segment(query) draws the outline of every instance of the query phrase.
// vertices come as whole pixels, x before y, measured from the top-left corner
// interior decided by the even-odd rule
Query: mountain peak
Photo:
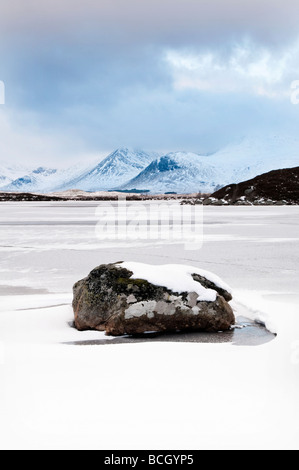
[[[261,139],[248,137],[225,147],[209,156],[180,151],[166,154],[147,152],[127,147],[120,147],[112,152],[103,160],[87,164],[73,165],[69,168],[57,170],[41,166],[33,169],[0,165],[0,188],[7,191],[32,192],[47,192],[77,188],[86,191],[129,190],[133,188],[152,191],[152,193],[175,192],[179,193],[206,192],[214,191],[216,187],[220,187],[248,180],[271,170],[296,167],[299,165],[299,139],[275,136],[265,136]]]
[[[149,190],[155,193],[175,192],[179,193],[198,192],[210,192],[214,191],[217,185],[216,181],[219,176],[217,168],[204,158],[198,155],[186,152],[174,152],[160,157],[155,160],[136,177],[119,189],[129,190],[133,188],[138,189]]]
[[[127,147],[119,147],[111,153],[110,154],[109,156],[126,155],[127,155],[134,152],[134,150]]]
[[[57,171],[57,169],[52,169],[41,167],[38,168],[32,171],[33,174],[36,175],[42,174],[49,175],[55,174]]]
[[[157,157],[157,154],[152,154],[139,150],[133,150],[126,147],[120,147],[111,153],[104,159],[84,173],[78,178],[69,181],[69,182],[66,186],[54,188],[58,190],[76,188],[77,188],[87,191],[111,190],[121,186],[136,176],[151,163],[152,160]]]

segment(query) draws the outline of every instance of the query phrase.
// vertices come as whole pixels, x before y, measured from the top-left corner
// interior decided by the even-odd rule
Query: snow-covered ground
[[[299,283],[299,207],[204,207],[204,244],[200,250],[186,251],[183,245],[164,244],[155,246],[109,247],[97,238],[95,229],[99,203],[3,203],[0,207],[0,382],[0,449],[54,449],[222,449],[298,449],[299,445]],[[275,340],[260,346],[235,346],[231,344],[166,343],[162,342],[97,346],[78,346],[70,343],[104,338],[101,332],[78,332],[68,326],[73,317],[71,306],[73,283],[86,275],[98,264],[122,260],[156,264],[178,264],[191,265],[215,273],[231,286],[234,292],[234,306],[238,312],[265,321],[270,329],[278,334]]]

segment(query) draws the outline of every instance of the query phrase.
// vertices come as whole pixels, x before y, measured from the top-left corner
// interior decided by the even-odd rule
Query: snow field
[[[0,447],[4,449],[189,449],[298,449],[299,435],[299,392],[298,241],[299,208],[295,207],[283,208],[206,208],[204,216],[204,244],[201,250],[188,252],[180,245],[167,245],[152,248],[133,246],[125,249],[101,246],[96,238],[95,204],[1,204],[0,325]],[[73,316],[71,307],[72,285],[98,264],[121,261],[161,265],[168,264],[190,265],[216,274],[233,288],[234,300],[231,304],[235,310],[263,322],[278,335],[275,340],[260,346],[234,346],[229,343],[217,344],[177,343],[115,344],[77,346],[75,342],[105,339],[101,332],[79,332],[70,327]]]

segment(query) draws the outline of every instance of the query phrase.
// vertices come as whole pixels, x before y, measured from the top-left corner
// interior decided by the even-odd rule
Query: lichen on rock
[[[190,330],[221,331],[227,330],[236,322],[232,309],[228,303],[232,298],[230,293],[199,274],[192,274],[193,279],[206,289],[215,289],[215,301],[201,301],[197,292],[175,292],[164,286],[154,284],[144,279],[134,279],[134,273],[119,263],[98,266],[84,279],[75,284],[73,306],[75,318],[75,325],[78,330],[85,330],[92,329],[106,331],[106,335],[139,335],[148,331],[167,332]]]

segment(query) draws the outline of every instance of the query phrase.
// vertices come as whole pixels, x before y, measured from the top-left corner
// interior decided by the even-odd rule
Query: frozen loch
[[[297,447],[299,436],[299,207],[208,207],[204,208],[203,245],[200,249],[186,250],[183,244],[153,244],[142,242],[124,246],[118,243],[111,244],[99,239],[96,229],[99,203],[87,202],[66,202],[62,203],[3,203],[0,207],[0,253],[0,448],[52,449],[179,448],[189,449],[250,448],[287,449]],[[231,286],[234,298],[232,305],[243,329],[227,332],[225,339],[190,336],[137,339],[108,337],[100,331],[78,331],[70,326],[74,316],[71,306],[73,284],[88,274],[95,266],[119,261],[157,265],[190,265],[216,274]],[[247,341],[245,332],[248,327],[252,337],[263,335],[262,341]],[[267,326],[266,336],[253,324],[255,320]],[[124,404],[131,413],[124,415],[120,403]],[[146,402],[150,404],[155,413],[148,413]]]

